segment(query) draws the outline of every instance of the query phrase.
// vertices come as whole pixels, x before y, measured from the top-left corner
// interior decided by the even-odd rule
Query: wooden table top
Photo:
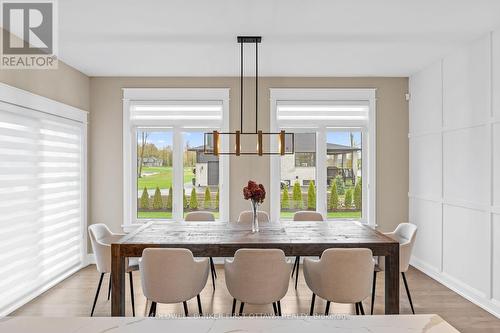
[[[252,233],[249,224],[219,222],[157,222],[148,223],[121,239],[118,243],[124,248],[135,246],[143,247],[187,247],[197,254],[214,255],[212,256],[222,255],[226,252],[221,247],[233,252],[238,248],[248,247],[252,248],[282,248],[287,255],[318,255],[325,249],[332,247],[366,247],[371,248],[375,255],[385,255],[387,246],[396,245],[396,241],[365,225],[355,221],[301,222],[268,223],[261,224],[259,233]]]

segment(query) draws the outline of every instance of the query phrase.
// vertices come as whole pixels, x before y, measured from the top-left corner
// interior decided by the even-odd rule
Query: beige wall
[[[117,232],[123,222],[122,123],[122,88],[153,87],[175,87],[179,88],[204,87],[230,88],[230,123],[231,129],[239,127],[239,79],[234,77],[171,77],[167,78],[157,77],[142,78],[138,77],[98,77],[90,79],[90,116],[89,139],[90,203],[89,223],[104,222]],[[259,117],[260,125],[264,130],[269,128],[269,88],[377,88],[377,220],[382,230],[391,230],[399,223],[406,220],[408,215],[408,104],[405,99],[408,88],[408,78],[325,78],[273,77],[262,77],[259,83]],[[242,198],[241,190],[248,178],[262,182],[268,189],[270,176],[269,157],[231,157],[230,176],[230,219],[236,219],[239,211],[249,209],[249,204]],[[254,121],[254,84],[247,84],[245,94],[245,123],[249,130],[253,129]],[[264,210],[269,210],[269,199],[263,205]]]

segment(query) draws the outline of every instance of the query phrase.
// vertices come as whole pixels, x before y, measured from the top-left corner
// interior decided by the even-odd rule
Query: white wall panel
[[[493,258],[492,263],[493,261],[493,299],[500,303],[500,215],[493,215]]]
[[[481,292],[484,296],[488,295],[490,287],[490,235],[489,230],[490,218],[488,213],[470,209],[445,205],[443,212],[443,271],[452,278],[476,290]]]
[[[492,55],[493,53],[492,62],[492,75],[493,83],[492,81],[493,105],[493,109],[496,119],[500,119],[500,30],[493,32],[492,37]]]
[[[495,124],[493,127],[493,143],[494,141],[493,148],[493,199],[494,205],[500,207],[500,124]]]
[[[488,35],[445,58],[443,62],[443,90],[444,126],[453,128],[466,126],[483,122],[489,119],[490,115],[490,36]]]
[[[412,173],[410,177],[411,183],[411,192],[413,195],[430,197],[440,199],[441,197],[441,186],[442,182],[441,177],[442,172],[441,167],[441,158],[442,154],[441,147],[441,134],[431,134],[431,135],[412,137]]]
[[[460,130],[444,133],[443,149],[444,195],[445,199],[465,201],[473,203],[485,204],[489,204],[490,191],[489,174],[489,154],[488,135],[487,126]]]
[[[440,130],[442,121],[441,109],[442,107],[442,88],[441,61],[437,63],[410,78],[409,85],[411,93],[410,106],[410,131],[412,134],[426,132],[430,132]]]
[[[411,200],[412,204],[412,222],[418,226],[418,229],[416,241],[413,252],[414,256],[425,263],[436,271],[440,271],[441,267],[441,248],[442,226],[442,214],[441,203],[414,198]]]

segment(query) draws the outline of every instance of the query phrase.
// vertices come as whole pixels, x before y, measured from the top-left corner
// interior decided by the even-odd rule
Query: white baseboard
[[[455,292],[500,319],[500,301],[488,297],[481,292],[467,285],[453,277],[445,273],[438,270],[424,261],[413,256],[410,263],[417,269]]]
[[[87,265],[95,264],[96,263],[95,261],[95,257],[93,253],[89,253],[88,255],[87,253]]]

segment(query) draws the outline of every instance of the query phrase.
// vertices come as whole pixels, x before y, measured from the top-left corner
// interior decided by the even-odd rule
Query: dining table
[[[125,265],[127,257],[141,257],[143,250],[147,248],[185,248],[191,250],[195,257],[232,257],[238,249],[247,248],[282,249],[287,256],[319,256],[328,248],[369,248],[375,256],[385,257],[385,314],[399,314],[399,243],[370,226],[357,221],[342,220],[321,222],[315,221],[284,221],[272,223],[261,224],[259,232],[252,232],[250,224],[229,222],[150,221],[145,223],[115,242],[111,244],[112,276],[112,297],[111,310],[112,316],[125,316]]]

